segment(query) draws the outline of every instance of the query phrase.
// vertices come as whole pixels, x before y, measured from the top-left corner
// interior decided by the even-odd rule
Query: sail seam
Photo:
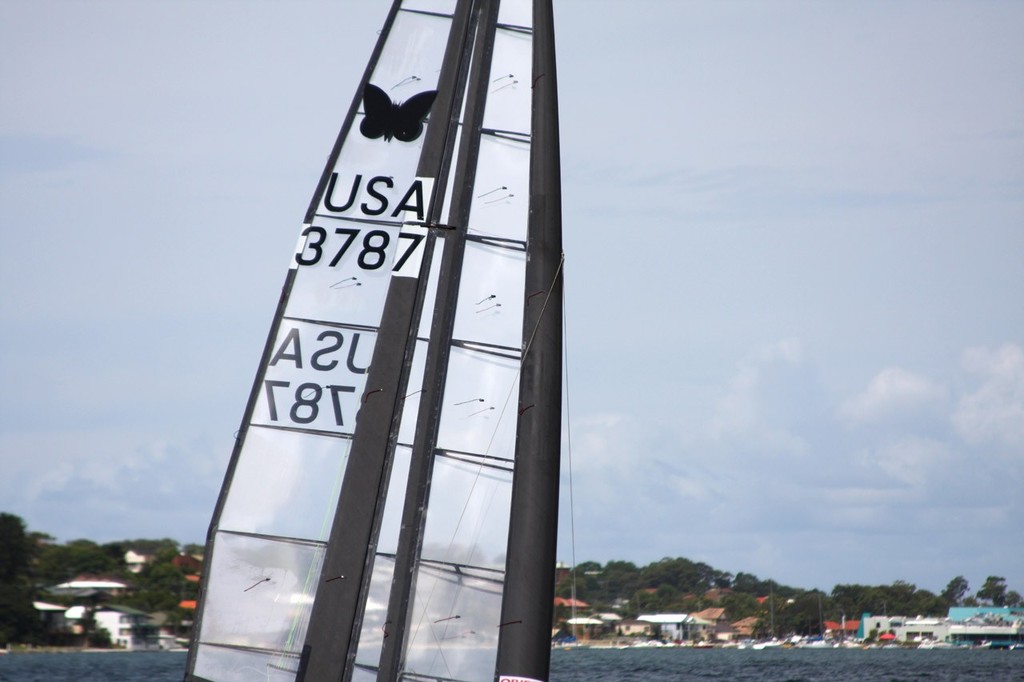
[[[454,14],[432,11],[407,8],[400,8],[400,12],[404,13],[450,19],[454,19]]]
[[[477,342],[469,340],[465,340],[453,339],[451,343],[452,347],[497,357],[502,357],[508,359],[517,361],[521,360],[521,354],[519,349],[509,347],[495,346],[483,346]]]
[[[504,569],[465,563],[450,562],[436,559],[422,558],[420,562],[433,568],[441,568],[448,567],[473,571],[479,571],[497,574],[504,574]],[[376,555],[380,557],[394,559],[396,555],[394,553],[382,552],[376,552]]]
[[[352,439],[352,433],[311,429],[299,427],[266,424],[257,422],[249,424],[249,428],[263,428],[273,430],[322,436],[350,440]]]
[[[506,462],[510,464],[514,463],[513,459],[484,454],[438,448],[435,453],[442,456],[457,458],[460,457],[470,457],[480,459],[497,460],[495,461]]]
[[[281,319],[296,322],[304,322],[324,326],[355,331],[363,331],[371,333],[375,333],[379,331],[379,327],[367,325],[362,325],[326,320],[321,320],[308,318],[289,316],[285,316]]]
[[[316,219],[333,220],[360,224],[381,226],[388,227],[399,227],[406,223],[404,220],[388,220],[377,218],[363,218],[319,212],[315,212],[313,219],[305,224],[310,224]]]
[[[297,538],[289,536],[283,536],[261,533],[218,528],[216,532],[237,536],[247,537],[256,539],[273,541],[291,544],[307,546],[317,548],[322,548],[326,546],[326,542],[317,540]]]
[[[295,652],[279,649],[273,649],[251,646],[240,645],[207,641],[200,641],[199,645],[252,653],[269,654],[294,658],[297,662],[300,656],[299,652]]]
[[[530,27],[518,25],[502,23],[498,23],[496,27],[498,29],[519,33],[530,35],[533,35],[533,29]]]
[[[510,466],[503,466],[490,462],[476,460],[440,452],[435,453],[446,458],[453,460],[477,466],[491,469],[508,473],[513,473],[513,468]]]
[[[498,237],[484,234],[472,235],[466,234],[466,241],[496,248],[525,253],[527,249],[527,245],[525,241]]]

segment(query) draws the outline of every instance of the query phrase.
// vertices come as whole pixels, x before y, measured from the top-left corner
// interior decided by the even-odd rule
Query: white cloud
[[[994,442],[1017,448],[1024,448],[1024,352],[1019,345],[1007,344],[995,350],[984,348],[971,348],[964,352],[962,362],[964,369],[979,378],[981,382],[977,389],[961,397],[952,418],[953,424],[959,434],[967,441],[974,444]],[[1024,451],[1018,451],[1018,455],[1024,456]]]
[[[736,370],[728,386],[717,400],[715,413],[707,427],[711,440],[721,443],[756,443],[760,451],[799,453],[805,452],[807,445],[791,428],[794,418],[793,411],[806,392],[806,378],[802,376],[803,351],[799,339],[785,339],[757,349],[738,363]]]
[[[0,498],[7,509],[24,517],[32,530],[49,533],[63,540],[81,537],[104,541],[136,537],[168,536],[189,543],[203,540],[230,451],[230,443],[211,443],[200,437],[190,442],[147,440],[151,434],[109,429],[81,429],[63,432],[6,434],[0,440],[0,452],[21,452],[24,456],[5,458],[5,475],[0,481]]]
[[[934,408],[942,404],[947,396],[947,389],[925,378],[898,367],[890,367],[882,370],[873,378],[865,390],[843,403],[839,409],[839,417],[848,423],[859,424],[876,422]]]
[[[937,473],[944,471],[952,459],[948,446],[937,440],[913,436],[907,436],[886,444],[874,454],[872,464],[880,471],[908,485],[913,489],[923,489]]]

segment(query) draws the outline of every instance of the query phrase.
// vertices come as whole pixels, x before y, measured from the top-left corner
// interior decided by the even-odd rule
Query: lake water
[[[689,680],[743,680],[775,682],[803,682],[851,680],[857,682],[902,682],[932,680],[1024,681],[1024,651],[974,650],[913,650],[891,649],[859,650],[735,650],[645,649],[613,650],[578,649],[553,651],[551,682],[592,682],[596,680],[631,682],[663,682]],[[185,663],[185,653],[100,653],[22,654],[0,656],[0,682],[182,682]]]
[[[661,682],[689,680],[739,680],[785,682],[806,682],[848,680],[859,682],[900,682],[918,680],[949,680],[1024,681],[1024,651],[977,650],[831,649],[774,649],[770,650],[704,649],[678,649],[572,650],[553,652],[551,682],[580,682],[598,680]]]

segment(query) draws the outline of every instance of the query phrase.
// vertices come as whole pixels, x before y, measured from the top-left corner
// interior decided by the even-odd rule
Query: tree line
[[[202,554],[202,545],[181,545],[173,539],[136,539],[101,544],[85,539],[77,539],[61,544],[45,533],[28,531],[23,520],[16,515],[0,512],[0,646],[10,643],[40,644],[68,644],[66,635],[45,632],[41,615],[33,606],[33,600],[70,606],[75,604],[73,598],[51,593],[47,589],[83,574],[96,575],[123,580],[133,588],[124,595],[116,597],[116,603],[150,613],[165,612],[172,627],[192,617],[191,611],[179,608],[180,601],[197,598],[198,584],[186,577],[188,571],[172,563],[181,553]],[[153,557],[138,573],[131,572],[124,560],[127,550]]]
[[[1021,594],[1008,588],[1004,577],[990,576],[973,594],[966,578],[956,575],[939,595],[899,580],[890,585],[836,584],[830,593],[785,585],[744,572],[733,574],[686,558],[664,558],[641,567],[629,561],[614,560],[603,564],[589,560],[558,574],[556,595],[585,601],[594,612],[615,611],[625,617],[661,612],[693,613],[710,607],[724,607],[730,620],[759,617],[763,634],[772,622],[779,633],[815,634],[821,631],[824,620],[858,619],[864,612],[906,615],[943,615],[952,606],[1024,606]],[[186,570],[171,562],[182,553],[197,555],[203,552],[202,545],[181,545],[173,539],[135,539],[101,544],[83,538],[59,544],[46,533],[28,531],[23,520],[14,514],[0,513],[0,647],[8,642],[49,644],[33,600],[72,604],[71,599],[48,593],[47,589],[84,573],[119,578],[134,587],[116,602],[149,613],[160,611],[167,613],[172,624],[191,617],[191,612],[178,607],[182,600],[195,599],[199,585],[186,577]],[[129,571],[124,558],[128,550],[154,557],[138,574]]]
[[[1004,577],[990,575],[973,595],[964,576],[955,576],[941,593],[935,594],[903,580],[887,585],[836,584],[830,592],[789,586],[745,572],[734,574],[681,557],[661,559],[642,567],[627,561],[615,560],[602,564],[590,561],[579,564],[574,571],[561,571],[555,593],[562,598],[575,597],[596,612],[615,611],[625,617],[634,617],[642,613],[693,613],[711,607],[723,607],[732,622],[749,617],[758,617],[763,635],[773,622],[777,633],[820,634],[826,621],[858,620],[863,613],[905,615],[945,615],[953,606],[1024,606],[1024,600],[1017,591],[1009,590]]]

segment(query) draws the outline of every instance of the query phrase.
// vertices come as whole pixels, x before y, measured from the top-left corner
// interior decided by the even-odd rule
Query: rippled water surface
[[[859,650],[762,650],[629,649],[625,650],[578,649],[553,651],[551,682],[591,682],[595,680],[662,682],[681,680],[755,680],[789,682],[850,680],[860,682],[900,682],[918,680],[1024,680],[1024,651],[972,650],[930,650],[924,651],[893,649]],[[174,653],[103,653],[13,654],[0,657],[0,682],[182,682],[186,654]]]
[[[908,650],[893,649],[774,649],[770,650],[696,649],[557,650],[553,652],[551,682],[582,682],[592,680],[610,680],[660,682],[679,680],[703,680],[828,681],[840,680],[900,682],[914,680],[1024,680],[1024,651],[974,650]]]

